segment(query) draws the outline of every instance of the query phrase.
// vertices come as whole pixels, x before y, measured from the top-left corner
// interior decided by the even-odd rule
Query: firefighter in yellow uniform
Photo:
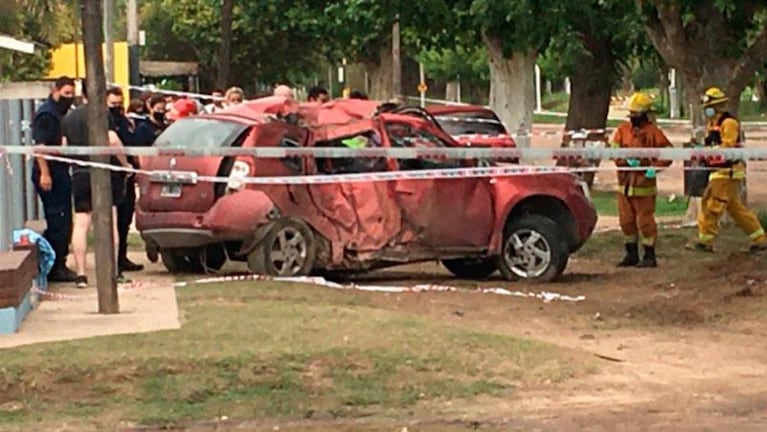
[[[686,249],[708,252],[713,252],[713,245],[718,233],[718,222],[727,211],[736,224],[749,236],[751,243],[749,251],[767,250],[767,237],[756,215],[747,209],[740,197],[740,190],[746,176],[745,161],[711,158],[706,161],[706,166],[710,169],[709,180],[703,195],[698,220],[698,239],[689,243]],[[743,146],[742,137],[738,120],[724,109],[728,98],[720,88],[710,87],[702,97],[702,104],[707,120],[705,146],[715,148],[737,148]]]
[[[656,171],[669,166],[672,161],[662,161],[643,158],[629,158],[614,160],[618,170],[618,192],[617,196],[620,227],[625,237],[625,257],[618,263],[619,267],[636,266],[646,268],[653,268],[657,266],[655,250],[657,235],[657,227],[655,216],[657,189]],[[644,93],[635,93],[629,100],[629,120],[618,127],[611,140],[611,147],[636,149],[645,148],[663,148],[672,146],[668,139],[649,117],[653,102],[652,98]],[[639,258],[638,239],[641,234],[644,251],[643,259]]]

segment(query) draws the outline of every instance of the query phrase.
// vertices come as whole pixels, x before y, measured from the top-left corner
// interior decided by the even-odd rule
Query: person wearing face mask
[[[658,170],[671,165],[671,161],[652,160],[648,158],[615,159],[618,170],[618,191],[617,195],[620,227],[625,237],[625,255],[618,265],[620,267],[636,266],[646,268],[658,267],[655,250],[657,238],[657,226],[655,218],[657,187],[656,175]],[[653,101],[651,97],[644,93],[636,93],[629,99],[629,120],[618,127],[611,140],[611,148],[663,148],[672,146],[665,134],[655,125],[650,117]],[[642,259],[639,258],[639,234],[645,252]]]
[[[42,202],[46,221],[46,229],[44,236],[52,247],[56,255],[55,263],[47,276],[49,282],[73,282],[77,275],[66,266],[72,232],[72,181],[68,162],[48,161],[42,157],[38,157],[33,165],[32,172],[32,181]],[[60,146],[65,145],[62,132],[62,119],[68,112],[74,100],[75,90],[75,81],[65,76],[57,79],[54,83],[49,97],[36,111],[32,126],[32,134],[35,145],[44,146]]]
[[[726,211],[740,228],[747,234],[750,240],[749,252],[767,250],[767,237],[756,215],[743,204],[740,195],[740,190],[746,176],[746,167],[744,161],[714,157],[706,160],[705,164],[710,170],[708,182],[701,201],[701,210],[698,216],[698,238],[687,245],[687,249],[705,252],[713,252],[713,245],[718,233],[718,222]],[[713,148],[736,148],[743,147],[743,136],[738,120],[726,110],[727,96],[720,88],[712,87],[706,90],[701,100],[707,121],[706,130],[705,146]]]
[[[74,224],[71,243],[77,272],[75,283],[78,288],[86,288],[88,284],[86,271],[87,237],[91,226],[92,204],[92,198],[90,176],[91,167],[75,164],[73,168],[72,183],[72,196],[74,203]],[[87,104],[87,86],[83,84],[83,104],[71,112],[63,119],[62,130],[68,144],[72,146],[89,146]],[[120,122],[119,117],[123,111],[123,92],[118,88],[109,88],[106,94],[106,107],[108,111],[108,145],[121,148],[123,144],[119,135]],[[115,248],[118,244],[117,221],[116,207],[124,200],[125,192],[125,173],[117,171],[112,171],[110,176],[113,208],[114,234]],[[130,168],[128,158],[123,154],[110,157],[110,163],[115,166]],[[74,159],[86,162],[90,160],[90,156],[75,156]],[[118,281],[124,280],[120,271],[118,275]]]
[[[147,117],[148,121],[140,123],[135,134],[135,142],[137,146],[142,146],[147,147],[152,146],[155,140],[166,127],[166,102],[163,96],[159,95],[155,95],[148,101],[149,111]]]

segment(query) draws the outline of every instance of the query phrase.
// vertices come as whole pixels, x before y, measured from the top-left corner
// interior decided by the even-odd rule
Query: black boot
[[[655,248],[652,246],[644,246],[644,255],[641,261],[637,266],[643,268],[653,268],[657,267],[657,261],[655,252]]]
[[[619,267],[625,267],[634,266],[639,263],[638,244],[636,243],[626,243],[625,246],[626,254],[622,260],[616,265]]]

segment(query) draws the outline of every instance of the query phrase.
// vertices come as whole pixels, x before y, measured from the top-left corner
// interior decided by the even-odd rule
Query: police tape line
[[[72,301],[97,297],[97,293],[77,294],[69,294],[44,290],[34,287],[31,290],[32,294],[35,294],[45,299],[63,301]],[[117,289],[118,294],[129,292],[141,291],[153,288],[157,288],[159,285],[152,283],[147,283],[140,281],[127,282],[129,283],[118,284]]]
[[[586,297],[581,295],[577,296],[571,296],[545,291],[536,293],[532,292],[513,291],[500,287],[478,288],[474,290],[447,285],[429,284],[420,284],[405,286],[387,285],[343,284],[328,281],[322,277],[274,277],[251,274],[245,275],[236,275],[205,278],[189,282],[179,282],[173,285],[177,287],[186,287],[192,285],[231,283],[251,281],[262,281],[285,282],[316,285],[333,289],[383,293],[412,293],[435,292],[474,292],[497,295],[539,299],[546,303],[556,300],[562,301],[577,302],[585,301]]]
[[[218,148],[157,147],[66,146],[62,147],[36,146],[0,146],[0,154],[21,154],[30,156],[53,155],[79,156],[100,155],[124,155],[150,157],[227,157],[248,156],[258,158],[284,159],[289,158],[316,158],[333,159],[356,158],[427,159],[461,159],[465,160],[482,159],[514,159],[537,160],[578,159],[593,160],[639,158],[637,159],[701,161],[717,158],[729,160],[767,160],[767,148],[731,148],[725,149],[703,148],[583,148],[531,148],[421,147],[411,148],[389,147],[352,148],[340,147],[236,147]]]
[[[156,171],[122,167],[104,163],[64,158],[56,156],[42,156],[48,159],[80,166],[148,176],[151,182],[188,184],[205,183],[227,183],[239,186],[247,184],[274,185],[294,185],[379,182],[405,180],[430,180],[472,178],[493,178],[542,175],[561,175],[594,172],[615,172],[617,168],[609,166],[597,167],[536,166],[526,165],[507,165],[503,166],[387,171],[345,174],[322,174],[306,175],[225,177],[200,175],[193,171]],[[649,167],[621,167],[620,171],[647,172]],[[710,171],[717,168],[699,167],[685,167],[685,170]]]

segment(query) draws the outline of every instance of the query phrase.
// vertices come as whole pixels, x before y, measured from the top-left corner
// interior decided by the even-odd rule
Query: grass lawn
[[[687,201],[685,197],[677,196],[672,202],[668,196],[658,196],[656,200],[656,216],[683,216],[687,208]],[[618,215],[617,205],[616,192],[600,190],[591,190],[592,198],[599,215],[616,216]]]
[[[181,330],[107,337],[38,345],[3,351],[0,367],[0,430],[25,430],[63,425],[110,430],[121,424],[164,426],[199,420],[211,421],[222,415],[232,419],[283,418],[287,419],[357,417],[370,415],[405,416],[445,401],[511,395],[517,387],[562,381],[594,371],[591,363],[576,355],[547,344],[463,328],[432,319],[376,309],[369,302],[371,294],[358,294],[309,286],[261,282],[179,288],[178,297],[183,322]]]

